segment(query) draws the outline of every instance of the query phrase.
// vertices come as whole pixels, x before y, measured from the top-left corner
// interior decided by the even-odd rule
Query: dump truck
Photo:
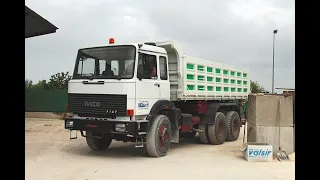
[[[246,100],[250,91],[249,69],[234,66],[190,56],[183,55],[174,41],[118,44],[111,37],[108,44],[104,46],[84,48],[78,50],[72,79],[68,83],[68,101],[67,110],[71,114],[65,118],[65,129],[70,130],[70,139],[78,138],[73,131],[80,132],[81,136],[85,138],[88,146],[94,151],[102,151],[108,149],[112,141],[134,142],[135,147],[145,148],[150,157],[161,157],[166,156],[172,143],[179,143],[179,138],[194,138],[198,133],[201,143],[219,145],[227,141],[234,141],[238,139],[241,125],[240,112],[241,103]]]

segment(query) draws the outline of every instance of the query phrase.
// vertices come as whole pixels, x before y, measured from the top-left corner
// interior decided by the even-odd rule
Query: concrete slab
[[[279,149],[279,128],[277,127],[253,126],[255,125],[248,124],[247,142],[265,143],[269,144],[273,146],[273,153],[275,154]],[[295,151],[294,150],[294,139],[293,137],[294,131],[293,127],[281,127],[280,132],[280,144],[281,150],[283,150],[290,154]]]
[[[277,127],[279,126],[278,115],[279,111],[278,104],[279,98],[280,100],[280,126],[285,127],[292,127],[293,125],[293,101],[292,96],[286,96],[288,97],[277,95],[251,95],[250,93],[248,100],[248,123],[258,126],[264,126]]]

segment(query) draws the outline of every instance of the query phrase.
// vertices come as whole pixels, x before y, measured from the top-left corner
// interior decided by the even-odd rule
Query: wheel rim
[[[169,133],[168,128],[166,124],[164,124],[160,127],[159,136],[159,149],[163,152],[165,152],[168,148],[170,144]]]
[[[240,125],[239,121],[236,120],[238,119],[234,119],[233,124],[233,133],[235,136],[239,133],[239,129]]]

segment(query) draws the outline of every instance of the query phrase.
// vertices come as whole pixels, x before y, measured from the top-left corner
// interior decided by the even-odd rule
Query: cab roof
[[[105,47],[112,46],[122,46],[131,45],[136,47],[141,50],[146,51],[152,52],[156,53],[167,54],[166,50],[164,48],[151,45],[140,43],[129,43],[125,44],[110,44],[98,46],[94,46],[85,48],[81,48],[80,50],[93,48]]]
[[[139,49],[147,51],[160,53],[165,54],[167,54],[166,50],[164,48],[151,45],[143,44],[142,43],[142,47]]]

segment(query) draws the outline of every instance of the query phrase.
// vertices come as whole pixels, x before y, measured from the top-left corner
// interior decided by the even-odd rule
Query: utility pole
[[[275,44],[275,35],[278,31],[279,30],[274,30],[273,33],[273,54],[272,69],[272,94],[274,94],[274,58]]]

